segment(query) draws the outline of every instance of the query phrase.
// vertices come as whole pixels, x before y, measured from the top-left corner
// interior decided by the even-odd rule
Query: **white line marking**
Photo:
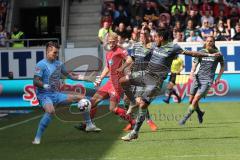
[[[171,159],[180,159],[184,158],[184,159],[200,157],[218,157],[240,157],[240,155],[238,154],[231,154],[221,155],[215,154],[217,155],[211,154],[213,155],[189,155],[169,156],[161,156],[147,157],[143,156],[135,157],[120,157],[122,158],[116,157],[100,157],[102,158],[96,157],[92,157],[86,158],[88,157],[82,158],[63,158],[59,159],[53,158],[43,159],[46,160],[100,160],[98,159],[105,160],[119,160],[117,159],[124,160],[131,160],[135,159],[140,160],[153,160],[166,159],[170,160]]]
[[[221,155],[215,154],[217,155],[214,154],[210,155],[206,154],[208,155],[186,155],[172,156],[163,156],[166,158],[187,158],[202,157],[240,157],[240,155],[238,154],[231,154]]]
[[[23,124],[28,122],[39,118],[43,116],[42,115],[38,115],[38,116],[33,117],[29,119],[27,119],[23,121],[18,122],[10,125],[5,126],[0,128],[0,131],[10,128]]]

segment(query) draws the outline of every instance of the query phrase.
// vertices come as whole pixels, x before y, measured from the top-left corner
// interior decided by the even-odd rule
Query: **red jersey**
[[[128,55],[126,50],[123,49],[119,47],[115,47],[114,49],[106,53],[106,63],[108,64],[106,64],[109,70],[110,75],[110,79],[113,80],[117,80],[117,81],[123,76],[124,76],[123,72],[122,74],[120,73],[119,75],[116,70],[122,66],[123,62],[123,61],[127,56]]]

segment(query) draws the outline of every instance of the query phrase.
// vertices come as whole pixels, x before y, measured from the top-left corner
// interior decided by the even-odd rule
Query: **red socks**
[[[127,111],[119,107],[116,107],[113,112],[119,116],[123,119],[127,121],[132,124],[136,123],[134,122],[136,121],[131,118],[131,115],[127,115],[126,112]]]

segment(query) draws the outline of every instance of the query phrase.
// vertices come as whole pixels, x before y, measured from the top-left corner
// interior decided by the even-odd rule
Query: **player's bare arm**
[[[194,63],[193,61],[192,66],[189,79],[191,79],[192,80],[197,67],[199,63],[195,62]]]
[[[118,70],[117,68],[117,72],[122,73],[125,69],[126,68],[132,65],[133,61],[133,60],[131,56],[128,56],[127,55],[126,60]]]
[[[181,54],[188,55],[195,57],[218,57],[223,55],[219,52],[210,54],[208,53],[204,53],[196,51],[192,51],[184,50],[181,52]]]
[[[44,88],[44,84],[41,77],[35,75],[33,81],[34,86],[38,87],[39,88]]]
[[[217,77],[215,81],[216,84],[218,84],[224,71],[224,67],[225,65],[224,61],[222,62],[220,62],[220,66],[221,66]]]
[[[100,85],[103,78],[108,75],[109,71],[109,68],[106,66],[103,70],[100,76],[97,76],[95,82],[94,83],[95,88],[96,87]]]

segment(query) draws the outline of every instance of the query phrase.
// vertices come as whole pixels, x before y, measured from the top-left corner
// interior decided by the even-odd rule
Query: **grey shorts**
[[[150,104],[153,99],[161,94],[161,89],[164,79],[165,78],[159,78],[159,77],[148,72],[144,72],[144,74],[137,72],[134,73],[133,72],[129,78],[131,85],[135,86],[135,97],[142,97],[142,98],[146,103]]]
[[[144,87],[142,86],[137,86],[131,85],[131,90],[135,98],[138,97],[142,95],[144,91]]]
[[[202,96],[203,97],[205,97],[207,95],[208,91],[210,88],[212,84],[213,83],[208,80],[203,80],[199,79],[196,77],[195,77],[192,85],[190,90],[190,94],[193,95],[198,94]]]
[[[141,96],[144,101],[149,104],[150,104],[153,99],[161,94],[161,90],[163,83],[164,79],[162,78],[160,78],[154,75],[152,75],[148,73],[144,76],[144,90]]]
[[[134,97],[138,97],[141,96],[144,90],[144,82],[143,80],[145,75],[145,71],[137,71],[135,72],[131,72],[131,74],[129,76],[129,80],[131,84],[131,89],[130,89],[134,95]]]
[[[136,72],[132,72],[129,76],[129,80],[131,84],[131,85],[138,86],[145,86],[143,85],[144,81],[143,80],[146,73],[145,71],[138,71]]]

